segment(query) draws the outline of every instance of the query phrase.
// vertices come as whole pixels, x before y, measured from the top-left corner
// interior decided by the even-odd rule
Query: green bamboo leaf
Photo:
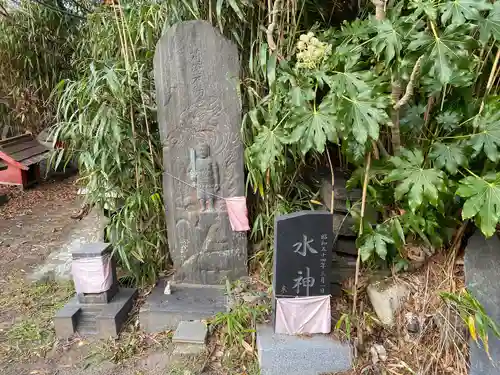
[[[240,20],[240,21],[244,21],[245,19],[245,17],[243,13],[237,3],[236,0],[228,0],[230,6],[234,11]]]
[[[53,168],[57,169],[59,167],[62,160],[64,156],[64,149],[62,149],[58,151],[57,160],[56,158],[55,167]]]
[[[223,32],[222,13],[222,8],[224,1],[225,0],[217,0],[216,5],[216,11],[217,21],[219,25],[220,31]]]
[[[263,43],[260,48],[259,57],[261,70],[265,77],[267,73],[267,67],[266,69],[267,61],[267,56],[268,51],[267,44]]]
[[[276,54],[271,54],[267,62],[267,76],[269,85],[271,88],[274,84],[276,80],[276,64],[277,58]]]
[[[108,86],[114,96],[119,97],[120,95],[120,87],[121,87],[118,81],[117,77],[115,73],[112,69],[107,69],[107,71],[106,75],[105,75]]]

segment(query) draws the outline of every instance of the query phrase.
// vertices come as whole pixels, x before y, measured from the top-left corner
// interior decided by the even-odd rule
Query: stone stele
[[[169,248],[176,272],[175,281],[181,283],[215,285],[223,283],[224,278],[235,279],[246,274],[247,248],[246,233],[231,231],[224,198],[244,195],[243,145],[240,139],[241,104],[238,92],[239,62],[237,47],[208,23],[203,21],[190,21],[173,25],[160,40],[155,53],[154,66],[158,108],[158,117],[163,147],[164,174],[163,181]]]

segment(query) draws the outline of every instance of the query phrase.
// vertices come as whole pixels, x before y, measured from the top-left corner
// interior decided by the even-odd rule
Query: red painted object
[[[38,142],[32,134],[25,134],[7,139],[0,141],[0,163],[7,167],[4,171],[0,169],[0,184],[19,185],[25,188],[35,183],[40,182],[40,162],[48,157],[50,150]]]

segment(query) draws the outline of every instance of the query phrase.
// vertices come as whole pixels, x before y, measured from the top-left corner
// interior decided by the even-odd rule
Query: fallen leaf
[[[251,353],[255,352],[254,351],[253,347],[244,340],[242,342],[242,346],[243,346],[245,350]]]

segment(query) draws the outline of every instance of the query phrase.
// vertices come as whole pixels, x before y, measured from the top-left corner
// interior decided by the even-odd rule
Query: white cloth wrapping
[[[299,334],[330,333],[331,329],[331,313],[330,294],[323,296],[302,297],[292,298],[276,298],[275,332],[278,333],[293,335]]]
[[[108,254],[104,256],[87,258],[72,259],[72,272],[76,293],[100,293],[109,290],[112,284],[112,275],[111,258]]]

